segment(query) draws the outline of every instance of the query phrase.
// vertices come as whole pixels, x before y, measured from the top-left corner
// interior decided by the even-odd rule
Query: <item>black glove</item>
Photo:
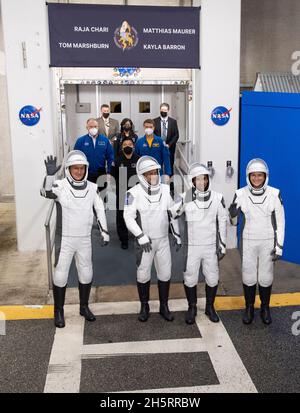
[[[61,165],[57,166],[56,164],[57,160],[57,157],[53,157],[51,154],[50,156],[48,156],[44,162],[45,163],[47,175],[52,176],[54,176],[58,171],[61,167]]]
[[[220,247],[217,251],[217,255],[218,261],[220,261],[225,257],[225,253],[223,253],[221,249]]]
[[[274,262],[278,261],[281,257],[280,255],[276,254],[276,248],[275,248],[271,251],[271,255],[274,257],[272,257],[272,261]]]
[[[237,202],[236,204],[235,202],[231,204],[229,208],[229,213],[231,218],[234,218],[238,216],[240,212],[240,208],[241,207],[237,208]]]

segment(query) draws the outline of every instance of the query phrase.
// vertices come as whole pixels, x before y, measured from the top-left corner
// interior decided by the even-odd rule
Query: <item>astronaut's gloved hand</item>
[[[172,233],[171,234],[172,240],[172,244],[175,248],[176,252],[177,252],[181,249],[182,245],[181,239],[180,236],[176,235]]]
[[[228,210],[229,210],[230,217],[233,218],[234,218],[238,216],[240,211],[240,206],[237,202],[233,202],[230,206]]]
[[[103,231],[101,231],[100,234],[100,243],[101,247],[107,246],[110,240],[109,234],[107,232]]]
[[[217,255],[218,261],[220,261],[224,258],[226,254],[226,250],[223,246],[219,246],[217,250]]]
[[[148,253],[152,250],[151,241],[147,236],[142,233],[141,235],[137,237],[137,240],[143,251],[144,252]]]
[[[48,176],[53,176],[60,170],[61,166],[62,165],[58,165],[57,167],[57,157],[53,157],[51,154],[50,156],[48,156],[44,162],[46,167],[46,171]]]
[[[281,258],[282,254],[282,249],[280,247],[276,246],[271,252],[272,260],[273,262],[277,261]]]

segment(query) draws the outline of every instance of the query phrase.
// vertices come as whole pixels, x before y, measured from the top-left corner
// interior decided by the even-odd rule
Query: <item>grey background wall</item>
[[[291,56],[294,51],[300,50],[300,0],[242,0],[241,31],[241,85],[253,85],[256,78],[256,72],[269,71],[291,71],[292,61]]]

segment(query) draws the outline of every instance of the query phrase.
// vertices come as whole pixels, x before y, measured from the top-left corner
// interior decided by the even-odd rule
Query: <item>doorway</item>
[[[65,131],[63,131],[63,140],[68,150],[73,148],[77,138],[87,133],[85,126],[88,118],[93,117],[99,117],[100,107],[104,103],[109,105],[111,110],[111,117],[121,122],[123,118],[128,117],[133,121],[135,131],[139,137],[144,135],[143,126],[144,119],[159,117],[159,107],[162,102],[167,102],[170,106],[170,116],[176,118],[178,123],[180,137],[180,141],[186,141],[189,135],[187,118],[188,114],[187,107],[187,85],[111,85],[65,84],[64,91],[64,99]]]

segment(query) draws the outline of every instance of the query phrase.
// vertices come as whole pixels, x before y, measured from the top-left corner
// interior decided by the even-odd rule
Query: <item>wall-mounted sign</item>
[[[27,126],[33,126],[37,124],[40,120],[40,113],[42,109],[43,108],[37,108],[31,105],[29,105],[22,107],[22,108],[19,112],[19,118],[22,123]]]
[[[229,122],[230,118],[230,113],[232,109],[233,108],[227,109],[228,108],[221,106],[219,106],[214,109],[213,110],[211,114],[211,119],[215,125],[216,124],[218,126],[223,126],[227,124]]]
[[[178,68],[199,68],[199,19],[200,7],[155,7],[133,6],[117,6],[82,4],[66,4],[48,3],[50,50],[50,65],[57,67],[123,67]]]

